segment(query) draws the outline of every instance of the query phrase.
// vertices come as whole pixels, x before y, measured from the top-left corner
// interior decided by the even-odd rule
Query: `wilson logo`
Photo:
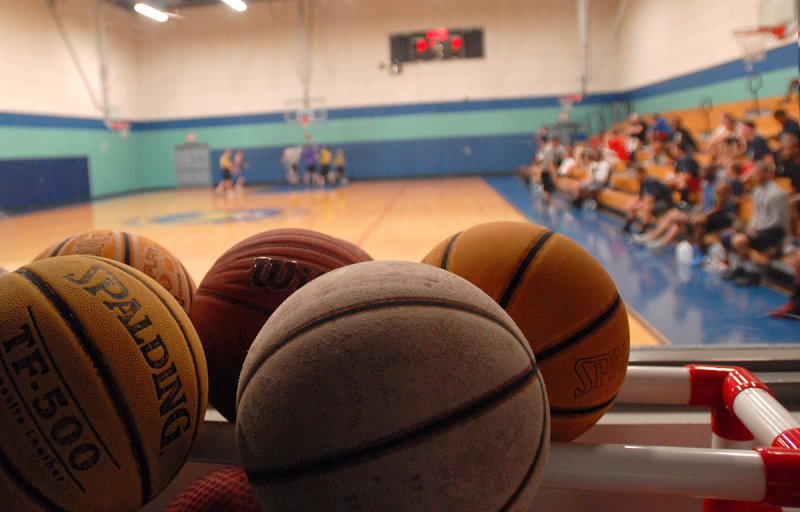
[[[278,292],[290,289],[299,289],[313,279],[325,273],[325,271],[317,269],[305,264],[301,264],[296,261],[269,257],[255,257],[251,273],[251,284],[257,288],[265,288]]]

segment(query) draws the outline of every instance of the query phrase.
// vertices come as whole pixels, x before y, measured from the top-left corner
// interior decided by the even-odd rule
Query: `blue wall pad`
[[[31,210],[45,207],[89,201],[90,197],[89,172],[88,160],[85,156],[68,158],[36,159],[0,160],[0,210],[13,212]]]

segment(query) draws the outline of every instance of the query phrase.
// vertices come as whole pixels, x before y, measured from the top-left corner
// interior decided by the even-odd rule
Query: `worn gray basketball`
[[[245,361],[238,388],[236,432],[241,458],[257,498],[265,511],[351,510],[466,511],[530,511],[549,448],[549,412],[545,390],[533,355],[521,331],[493,299],[464,279],[436,267],[410,262],[377,261],[350,265],[321,276],[291,295],[272,315],[257,336]]]

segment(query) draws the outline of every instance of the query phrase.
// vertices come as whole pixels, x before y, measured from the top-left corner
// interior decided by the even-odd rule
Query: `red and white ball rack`
[[[782,507],[800,507],[800,422],[777,401],[767,387],[747,369],[733,366],[688,365],[684,367],[629,367],[625,382],[617,398],[619,402],[646,404],[685,405],[710,409],[711,415],[711,448],[693,448],[608,444],[554,443],[543,486],[547,488],[627,493],[648,493],[705,498],[703,510],[707,512],[753,512],[780,511]]]
[[[560,512],[583,511],[602,512],[681,512],[694,510],[708,512],[788,512],[800,506],[800,421],[779,402],[765,384],[749,371],[737,366],[688,364],[684,366],[630,366],[614,407],[600,422],[576,442],[552,444],[548,464],[534,510]],[[215,420],[212,410],[184,470],[160,497],[141,511],[160,511],[190,482],[220,465],[239,463],[233,424]],[[650,412],[615,413],[615,408],[629,406],[675,407],[677,420],[668,425]],[[625,426],[614,415],[644,417]],[[698,412],[687,415],[680,406],[690,406]],[[631,436],[640,444],[626,444]],[[654,445],[666,440],[670,446]]]

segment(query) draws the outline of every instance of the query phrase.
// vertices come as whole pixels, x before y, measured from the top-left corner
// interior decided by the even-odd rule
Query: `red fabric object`
[[[209,473],[189,486],[171,503],[165,512],[262,512],[242,467],[228,466]]]

